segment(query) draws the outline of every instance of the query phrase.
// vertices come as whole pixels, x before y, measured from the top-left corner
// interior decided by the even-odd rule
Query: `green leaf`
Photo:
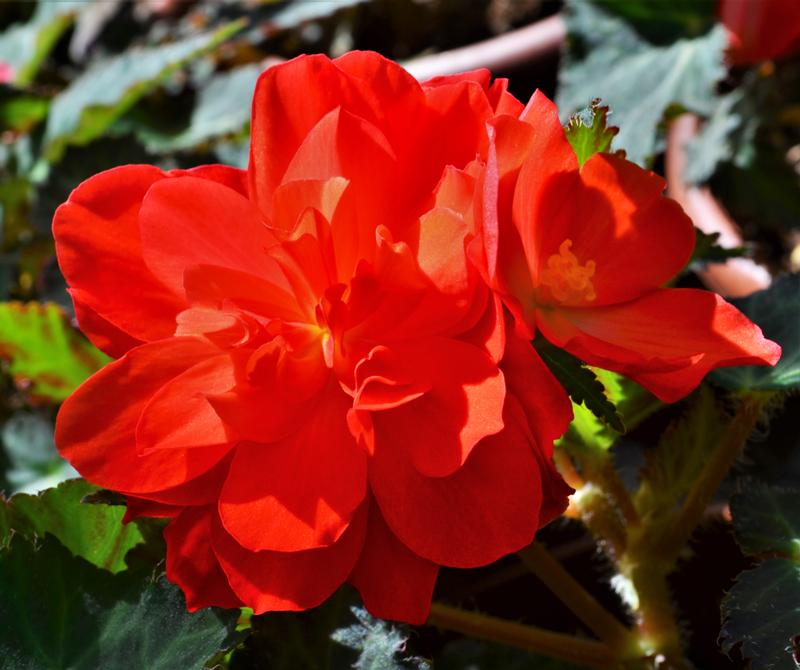
[[[53,100],[44,135],[45,154],[49,161],[59,160],[67,144],[86,144],[104,133],[109,126],[141,98],[167,78],[170,74],[218,46],[242,27],[242,22],[234,22],[214,31],[196,35],[181,41],[154,47],[129,50],[108,60],[97,62],[78,77]]]
[[[656,397],[634,382],[616,373],[596,368],[590,368],[604,387],[606,396],[616,407],[626,429],[631,430],[663,405]],[[602,451],[609,450],[620,436],[621,433],[602,421],[583,405],[573,402],[573,419],[566,434],[559,440],[560,444],[575,449],[596,449]]]
[[[359,652],[359,657],[351,667],[357,670],[406,670],[410,668],[421,670],[429,670],[430,664],[423,659],[404,655],[408,636],[403,630],[384,621],[376,619],[361,607],[353,607],[352,611],[358,622],[346,628],[337,629],[332,635],[332,639],[342,645]]]
[[[774,558],[740,574],[736,582],[722,602],[723,625],[720,635],[720,642],[723,652],[730,654],[733,649],[740,645],[741,655],[751,660],[752,670],[788,670],[796,666],[792,658],[792,642],[800,631],[800,564],[784,558]]]
[[[5,501],[0,498],[0,506],[5,508],[4,514],[12,530],[28,538],[43,537],[47,532],[53,535],[74,554],[105,570],[116,573],[126,569],[125,557],[129,550],[143,542],[143,536],[135,523],[122,525],[125,507],[85,504],[81,502],[84,497],[97,491],[97,487],[79,479],[72,479],[36,495],[18,494]],[[10,538],[0,536],[0,544],[7,543]]]
[[[23,91],[18,90],[5,86],[0,86],[0,132],[9,130],[22,133],[28,132],[46,117],[50,103],[48,99]]]
[[[625,433],[625,427],[614,403],[607,397],[605,389],[597,374],[587,367],[577,358],[539,337],[534,344],[540,356],[565,389],[575,404],[582,404],[595,416],[611,428],[620,433]]]
[[[634,499],[635,506],[646,523],[652,524],[671,520],[674,509],[688,493],[707,460],[717,445],[719,436],[723,434],[730,420],[720,409],[710,388],[703,386],[690,397],[687,409],[683,415],[671,423],[660,439],[656,447],[646,451],[646,460],[640,476],[640,485]]]
[[[607,125],[607,118],[609,111],[608,106],[600,106],[600,100],[595,98],[587,108],[571,116],[565,129],[566,136],[576,154],[580,167],[594,154],[602,152],[610,152],[613,139],[619,132],[618,128]]]
[[[559,90],[557,101],[562,113],[569,114],[584,107],[592,98],[599,96],[614,110],[615,123],[621,128],[615,146],[625,149],[630,160],[644,165],[658,150],[659,128],[668,110],[676,107],[707,115],[713,111],[716,84],[726,76],[724,52],[728,45],[726,30],[719,25],[704,36],[693,39],[682,39],[668,46],[655,46],[642,38],[625,21],[587,0],[571,0],[568,4],[567,24],[572,46],[559,73]]]
[[[223,137],[240,135],[248,130],[250,119],[250,106],[242,103],[252,99],[257,79],[263,70],[261,64],[249,64],[211,77],[200,90],[187,128],[176,134],[161,134],[141,128],[138,135],[148,149],[154,152],[162,152],[191,149]]]
[[[687,267],[693,264],[717,263],[726,261],[728,259],[742,257],[747,255],[747,250],[742,247],[723,247],[718,244],[720,233],[707,234],[699,229],[695,228],[695,246]]]
[[[9,549],[0,552],[0,670],[96,670],[100,668],[138,668],[153,670],[199,669],[212,655],[235,642],[234,627],[240,610],[227,611],[209,608],[190,615],[180,590],[161,577],[154,580],[149,572],[110,574],[72,555],[52,537],[47,537],[38,549],[22,538],[15,537]]]
[[[777,488],[756,480],[745,480],[740,483],[737,491],[730,500],[730,507],[737,541],[746,554],[759,554],[776,552],[800,561],[800,490]]]
[[[800,274],[781,276],[767,289],[753,294],[745,298],[730,301],[763,330],[765,336],[781,345],[783,350],[780,361],[775,367],[759,366],[743,366],[716,370],[709,376],[713,381],[733,390],[787,390],[800,386]]]
[[[263,615],[252,616],[250,620],[251,633],[242,645],[233,652],[229,664],[229,670],[252,670],[256,668],[268,668],[272,670],[337,670],[351,667],[354,653],[335,643],[331,638],[332,632],[350,620],[350,608],[356,596],[352,589],[341,588],[321,606],[302,612],[273,612]]]
[[[34,397],[55,401],[62,401],[81,383],[111,359],[92,346],[83,336],[70,326],[62,309],[53,303],[11,303],[0,303],[0,357],[9,361],[9,369],[18,385]]]
[[[32,82],[43,61],[55,46],[61,36],[71,25],[77,12],[91,0],[62,0],[54,1],[40,0],[33,15],[28,23],[13,26],[0,35],[0,60],[11,66],[15,74],[14,81],[19,84],[28,84]]]
[[[0,433],[10,466],[5,475],[14,492],[26,492],[33,493],[56,485],[66,479],[79,476],[77,472],[61,458],[54,444],[54,428],[52,422],[38,414],[27,412],[17,412],[4,424]]]

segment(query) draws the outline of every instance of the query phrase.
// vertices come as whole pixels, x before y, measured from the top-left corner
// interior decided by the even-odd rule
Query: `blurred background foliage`
[[[109,359],[90,345],[75,327],[71,304],[55,258],[50,226],[54,210],[80,181],[102,170],[125,163],[151,163],[167,169],[217,162],[247,167],[250,101],[256,79],[266,66],[302,53],[372,49],[403,62],[476,43],[558,14],[564,16],[569,36],[561,49],[493,72],[511,79],[511,90],[524,101],[537,87],[557,100],[565,121],[599,97],[620,129],[611,148],[625,150],[630,159],[664,174],[668,124],[686,111],[698,114],[703,125],[688,150],[685,182],[708,186],[742,229],[745,247],[727,252],[706,235],[680,285],[699,286],[696,271],[734,254],[754,257],[781,280],[737,304],[784,346],[784,360],[775,370],[741,368],[718,372],[706,387],[683,403],[665,408],[615,376],[598,371],[599,380],[629,431],[623,436],[591,411],[590,402],[576,405],[576,420],[559,448],[600,479],[616,467],[642,513],[663,521],[701,469],[715,430],[724,431],[736,400],[766,392],[778,398],[739,464],[710,505],[707,517],[670,578],[691,663],[701,668],[772,668],[793,668],[791,638],[800,632],[800,493],[793,489],[800,476],[800,432],[797,421],[800,368],[800,64],[798,54],[730,69],[724,56],[728,43],[715,0],[569,0],[565,3],[539,0],[43,0],[0,4],[0,492],[0,572],[0,669],[112,668],[359,669],[435,668],[469,670],[569,667],[564,663],[426,627],[411,631],[371,619],[348,588],[313,612],[250,617],[248,611],[186,613],[180,592],[164,580],[159,521],[119,525],[124,512],[115,496],[94,490],[57,456],[52,425],[60,401]],[[442,572],[436,598],[564,632],[586,634],[579,621],[513,556],[480,570]],[[597,599],[626,621],[632,615],[604,543],[598,546],[584,520],[562,519],[540,533],[542,539]]]

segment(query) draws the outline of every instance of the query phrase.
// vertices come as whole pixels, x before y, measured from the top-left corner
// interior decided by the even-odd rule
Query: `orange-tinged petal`
[[[682,398],[697,386],[708,372],[715,368],[741,365],[764,364],[774,365],[780,357],[780,346],[763,337],[761,330],[734,307],[714,293],[693,289],[662,289],[651,292],[636,300],[613,306],[588,309],[564,309],[553,312],[543,310],[538,313],[539,325],[546,338],[592,365],[620,372],[646,387],[662,400],[671,402]]]

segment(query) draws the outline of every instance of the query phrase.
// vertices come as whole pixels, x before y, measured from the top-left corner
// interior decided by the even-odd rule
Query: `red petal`
[[[212,537],[214,549],[232,588],[246,606],[251,607],[257,615],[269,611],[297,611],[317,606],[330,596],[347,578],[354,566],[362,549],[366,527],[367,507],[365,503],[355,514],[348,528],[337,542],[329,547],[298,552],[250,551],[238,544],[226,531],[218,520],[213,524]]]
[[[377,449],[409,454],[412,463],[421,473],[431,477],[442,477],[450,475],[463,465],[473,448],[484,438],[502,430],[505,384],[502,375],[489,355],[479,347],[455,340],[442,338],[431,338],[379,348],[381,356],[372,355],[357,367],[359,391],[354,404],[355,409],[372,409]],[[413,390],[406,403],[401,405],[394,400],[384,407],[375,401],[376,387],[386,386],[390,391],[393,383]],[[398,378],[398,369],[403,374]]]
[[[627,301],[659,287],[674,276],[688,261],[694,245],[694,226],[677,203],[663,197],[664,179],[616,156],[597,154],[587,161],[578,176],[563,179],[564,184],[572,183],[567,192],[554,184],[559,180],[553,178],[542,194],[543,201],[534,221],[548,221],[539,240],[538,264],[543,265],[551,255],[558,254],[560,245],[567,239],[572,240],[571,251],[582,265],[594,260],[596,268],[592,281],[597,297],[591,302],[574,302],[575,305],[594,307]],[[566,196],[566,203],[555,203],[552,198]]]
[[[439,566],[415,554],[397,539],[386,524],[377,505],[373,503],[370,507],[364,548],[348,581],[359,590],[365,606],[372,615],[384,619],[397,620],[416,625],[422,625],[428,617],[434,585],[438,574]]]
[[[219,515],[226,529],[238,543],[253,551],[267,550],[293,552],[333,545],[351,522],[352,515],[366,494],[366,455],[349,432],[346,419],[351,400],[338,387],[331,384],[327,392],[319,397],[316,408],[307,415],[301,428],[285,439],[271,444],[244,443],[237,447],[229,475],[219,500]]]
[[[213,507],[196,507],[186,509],[168,525],[163,534],[167,545],[166,573],[169,580],[181,587],[186,597],[187,609],[192,612],[205,607],[216,607],[231,608],[240,607],[242,603],[232,590],[213,550],[211,539],[211,525],[214,512]]]
[[[175,315],[186,306],[182,295],[162,284],[152,275],[143,263],[138,220],[139,210],[146,193],[153,184],[167,179],[167,175],[155,167],[142,165],[130,165],[102,172],[79,185],[55,214],[53,226],[59,263],[72,292],[78,311],[83,317],[85,332],[102,347],[119,353],[130,345],[130,338],[150,341],[173,335]],[[129,336],[120,338],[114,332],[101,323],[99,331],[95,334],[91,328],[99,323],[85,318],[88,309]]]
[[[213,181],[223,185],[237,192],[244,197],[248,197],[248,182],[247,171],[229,166],[218,164],[211,164],[198,166],[187,170],[173,170],[169,172],[170,176],[191,176]]]
[[[650,293],[636,300],[619,305],[593,309],[564,309],[557,312],[542,312],[538,315],[540,327],[547,338],[590,364],[619,372],[642,384],[662,400],[673,403],[693,390],[710,370],[721,367],[765,364],[774,365],[780,357],[780,346],[764,338],[760,329],[735,308],[713,292],[691,289],[662,289]]]
[[[237,438],[235,432],[225,425],[208,400],[206,396],[227,392],[236,384],[234,361],[229,354],[222,354],[205,360],[193,366],[167,383],[158,390],[144,407],[136,429],[136,445],[141,454],[145,454],[161,449],[182,449],[232,444]]]
[[[553,442],[564,434],[573,417],[572,406],[567,394],[528,341],[520,337],[509,328],[506,343],[505,355],[501,364],[505,377],[509,395],[514,396],[521,404],[538,446],[549,458],[552,454]]]
[[[62,405],[56,424],[56,443],[62,455],[87,479],[101,486],[124,492],[138,494],[170,488],[195,478],[209,470],[225,456],[226,448],[212,448],[163,450],[149,455],[139,455],[135,443],[135,430],[144,406],[160,388],[188,368],[218,352],[211,344],[192,338],[177,338],[144,345],[130,351],[122,358],[109,364],[82,384]]]
[[[542,495],[540,473],[528,439],[515,421],[497,435],[486,438],[473,451],[466,463],[452,476],[433,479],[420,474],[405,455],[392,444],[385,448],[378,439],[370,468],[370,484],[388,525],[401,541],[417,554],[438,564],[463,568],[485,565],[530,543],[537,529]]]
[[[272,197],[297,150],[315,125],[329,112],[340,106],[349,109],[356,105],[359,97],[351,80],[324,55],[299,56],[291,61],[267,69],[259,79],[254,92],[249,173],[251,197],[266,216],[272,219]],[[298,99],[298,91],[302,91],[302,97]]]
[[[150,188],[143,202],[139,216],[142,239],[142,252],[147,266],[156,277],[176,293],[184,294],[184,273],[188,268],[204,264],[237,270],[280,286],[282,274],[276,264],[269,259],[266,250],[277,242],[263,223],[258,211],[247,199],[228,187],[194,177],[183,176],[159,182]]]
[[[142,341],[134,338],[99,315],[85,304],[80,298],[73,298],[76,319],[81,330],[88,335],[95,346],[110,356],[117,358],[123,355],[129,350],[142,344]],[[68,290],[71,295],[76,291]]]

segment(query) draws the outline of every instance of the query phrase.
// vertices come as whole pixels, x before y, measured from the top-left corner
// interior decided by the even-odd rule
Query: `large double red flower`
[[[597,152],[581,166],[559,121],[556,106],[538,91],[520,115],[499,114],[494,118],[481,191],[483,243],[470,247],[488,279],[516,317],[517,331],[529,338],[539,331],[546,339],[590,364],[622,373],[638,382],[667,402],[678,400],[694,389],[711,369],[728,366],[777,363],[781,347],[763,337],[760,329],[720,296],[703,290],[663,288],[688,262],[694,246],[694,226],[676,202],[663,197],[664,179],[618,156]]]
[[[424,621],[439,565],[467,567],[488,563],[529,543],[538,527],[563,509],[569,491],[552,468],[550,448],[571,417],[567,398],[525,340],[506,328],[501,304],[468,262],[465,250],[476,234],[473,200],[488,145],[487,123],[498,113],[519,114],[522,106],[486,75],[438,79],[420,87],[403,69],[374,54],[354,53],[333,61],[323,57],[302,57],[267,71],[258,83],[253,106],[251,162],[247,172],[216,165],[167,173],[150,166],[127,166],[101,173],[80,185],[57,212],[54,225],[59,260],[70,287],[81,327],[98,346],[118,358],[79,388],[58,414],[56,441],[62,453],[88,480],[128,495],[129,513],[171,517],[167,531],[167,575],[184,589],[190,607],[250,605],[256,612],[303,609],[319,604],[346,580],[355,585],[373,614],[415,622]]]

